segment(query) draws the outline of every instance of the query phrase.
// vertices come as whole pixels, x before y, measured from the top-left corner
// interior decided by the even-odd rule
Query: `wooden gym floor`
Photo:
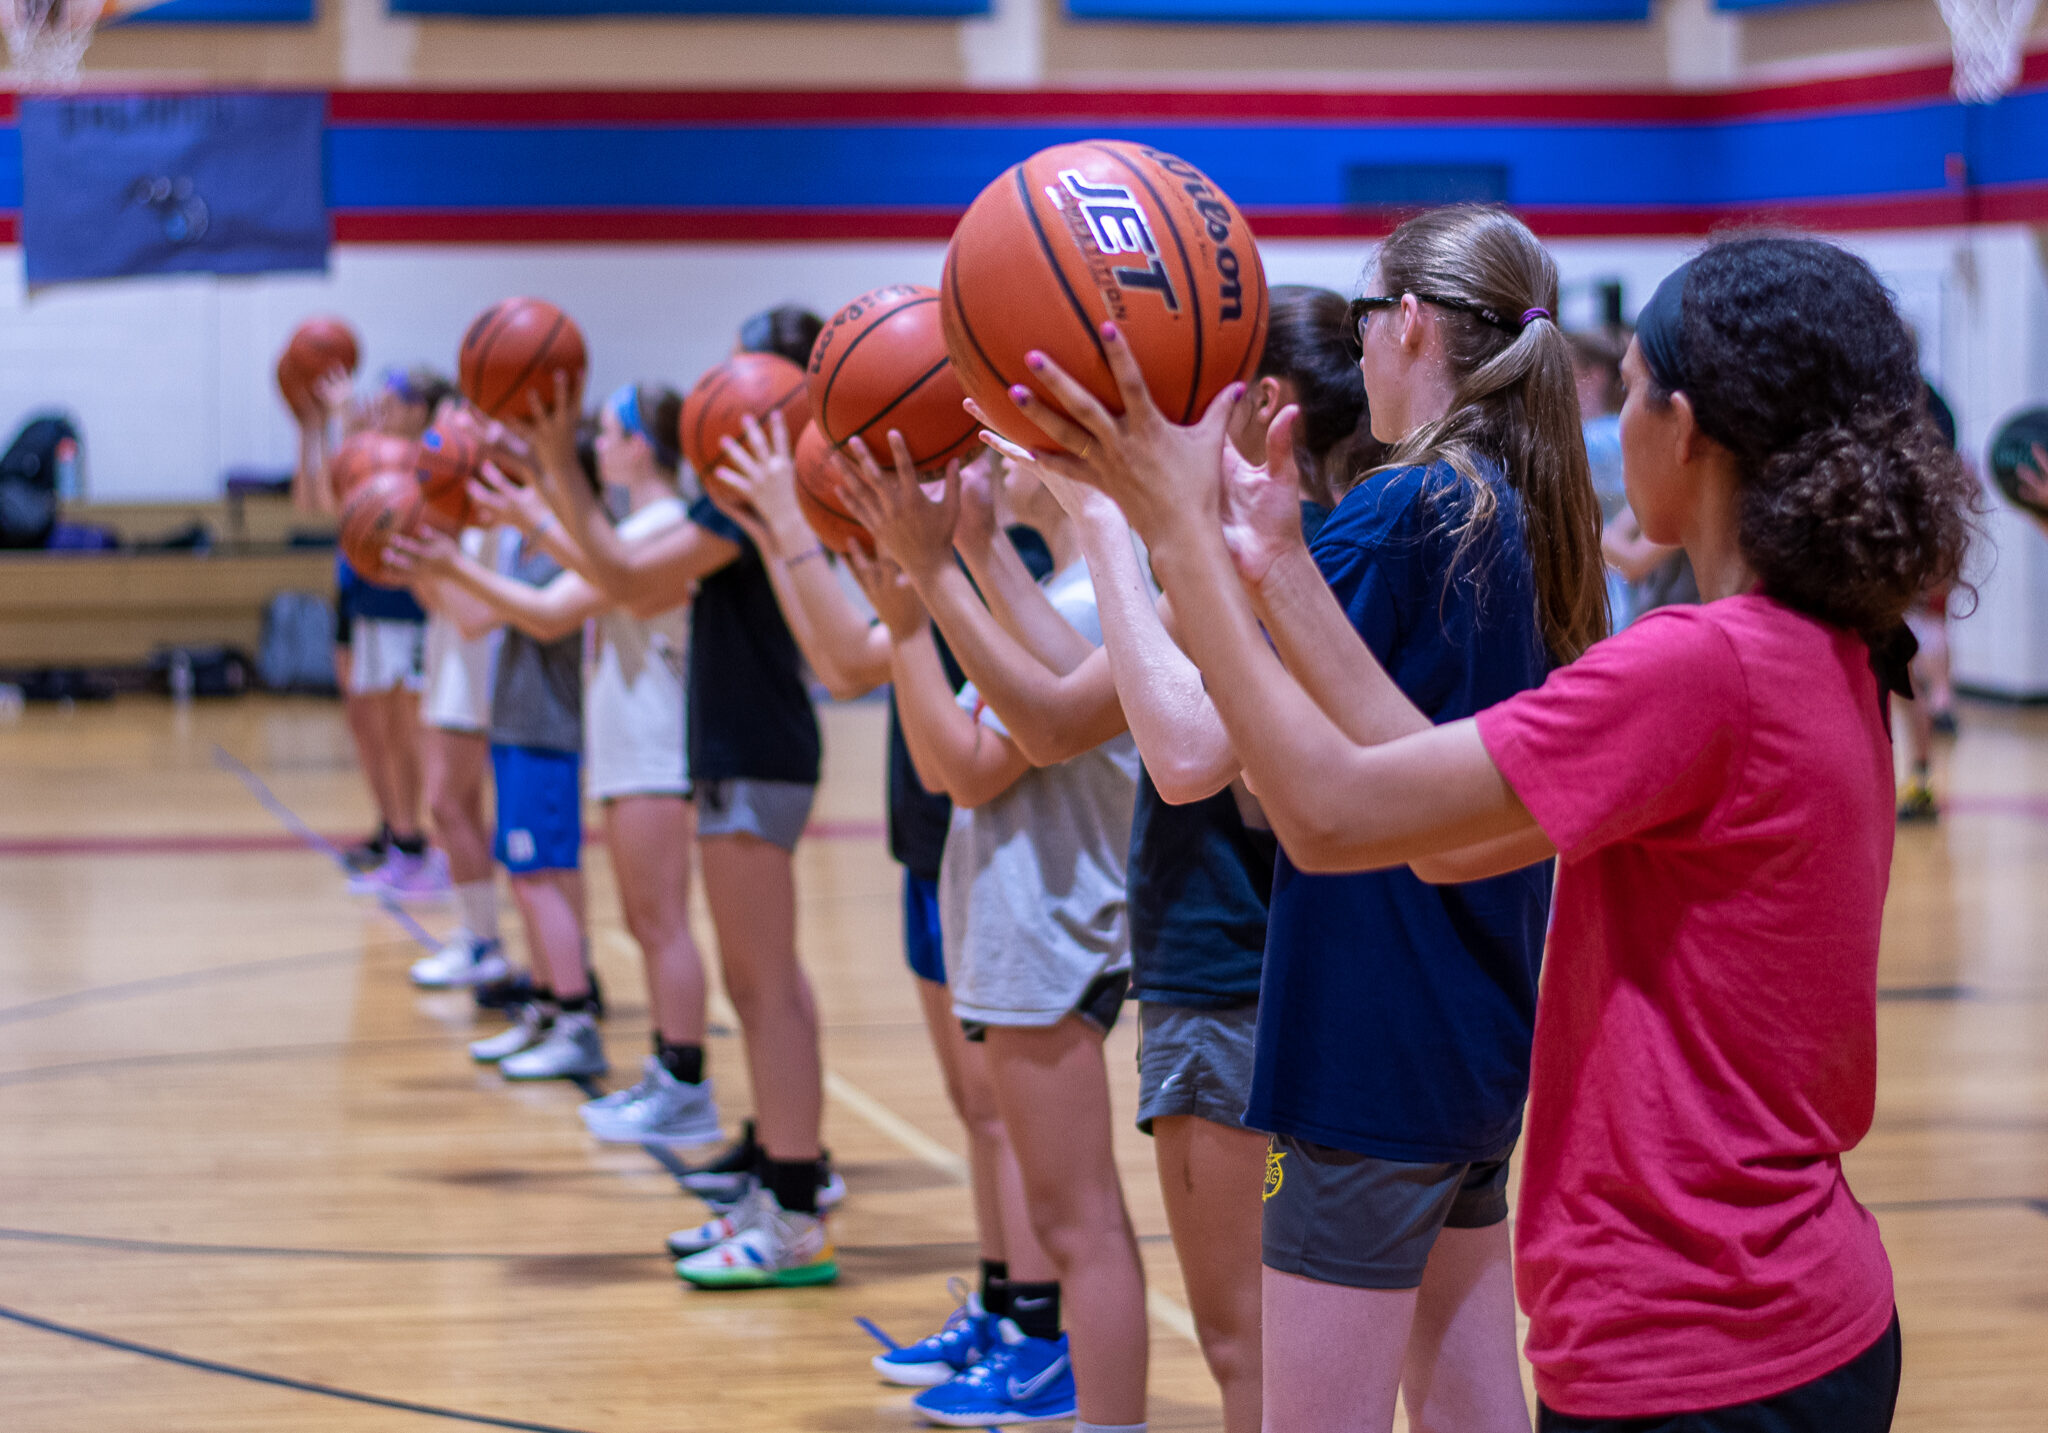
[[[468,998],[415,994],[403,978],[419,932],[369,900],[348,898],[331,862],[293,835],[292,821],[333,837],[360,832],[366,810],[334,704],[259,698],[182,710],[142,698],[68,712],[34,709],[0,733],[0,1428],[11,1430],[413,1430],[456,1424],[616,1433],[634,1430],[909,1429],[907,1394],[875,1383],[856,1314],[909,1336],[927,1332],[948,1309],[943,1283],[975,1258],[960,1152],[898,951],[897,874],[880,840],[881,707],[831,709],[819,829],[801,850],[802,940],[826,1022],[827,1138],[852,1192],[836,1222],[845,1276],[833,1289],[717,1295],[684,1291],[659,1253],[662,1234],[703,1215],[647,1153],[587,1141],[571,1086],[511,1087],[467,1061]],[[1875,1130],[1850,1162],[1854,1188],[1878,1211],[1898,1274],[1908,1356],[1899,1428],[1919,1433],[2041,1429],[2048,1418],[2048,795],[2048,715],[1969,706],[1946,776],[1954,807],[1939,827],[1901,832],[1886,933],[1879,1103]],[[1161,1431],[1218,1427],[1216,1399],[1190,1335],[1147,1142],[1128,1127],[1135,1039],[1128,1018],[1110,1042],[1124,1173],[1154,1295],[1153,1422]],[[595,955],[615,1002],[608,1035],[617,1084],[646,1051],[646,1003],[601,849],[591,852]],[[709,1050],[728,1121],[748,1104],[735,1037],[723,1031]]]

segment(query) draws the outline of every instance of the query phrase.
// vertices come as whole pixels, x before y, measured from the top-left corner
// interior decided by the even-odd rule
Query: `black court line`
[[[8,1241],[148,1254],[317,1259],[371,1262],[473,1262],[646,1260],[651,1256],[645,1251],[422,1251],[320,1248],[226,1244],[141,1239],[0,1227],[0,1241]]]
[[[32,1329],[198,1371],[213,1373],[289,1390],[430,1417],[532,1433],[589,1433],[556,1425],[488,1416],[350,1390],[189,1355],[58,1322],[0,1305],[0,1318]]]
[[[190,987],[230,979],[359,958],[364,951],[359,947],[346,950],[317,952],[264,959],[97,986],[0,1008],[0,1025],[40,1018],[82,1005]]]
[[[1951,984],[1930,984],[1932,985],[1880,987],[1876,995],[1880,1002],[1948,1002],[1980,999],[1980,994],[1967,986]]]
[[[332,1042],[178,1052],[101,1059],[0,1071],[0,1087],[29,1083],[97,1071],[290,1058],[347,1051],[418,1048],[426,1045],[444,1049],[446,1041],[438,1037],[423,1036],[370,1040],[349,1040]]]
[[[2048,1199],[2023,1196],[1958,1196],[1884,1201],[1866,1201],[1864,1207],[1876,1213],[1947,1212],[2012,1208],[2026,1209],[2048,1217]]]

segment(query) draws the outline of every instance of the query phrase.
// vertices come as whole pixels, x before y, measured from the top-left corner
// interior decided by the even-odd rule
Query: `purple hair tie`
[[[1542,307],[1533,307],[1523,312],[1520,323],[1525,327],[1537,319],[1553,319],[1552,311]]]

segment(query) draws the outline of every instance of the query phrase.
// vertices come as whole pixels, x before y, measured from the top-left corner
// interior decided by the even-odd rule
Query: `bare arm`
[[[1034,658],[1056,673],[1066,676],[1085,661],[1096,648],[1055,610],[1008,537],[990,454],[962,471],[960,515],[954,533],[954,548],[966,565],[995,621]]]
[[[1645,537],[1633,512],[1624,508],[1603,528],[1601,545],[1604,561],[1629,581],[1640,581],[1652,574],[1681,549],[1652,542]]]

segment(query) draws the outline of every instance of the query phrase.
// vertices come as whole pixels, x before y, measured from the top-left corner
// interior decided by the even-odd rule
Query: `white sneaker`
[[[496,1063],[525,1050],[541,1041],[549,1029],[550,1017],[538,1005],[528,1003],[519,1007],[513,1025],[498,1035],[472,1042],[468,1047],[472,1058],[480,1063]]]
[[[499,1061],[499,1070],[508,1080],[538,1080],[600,1076],[608,1072],[609,1066],[594,1017],[586,1011],[558,1014],[542,1039],[519,1052]]]
[[[510,974],[511,966],[503,955],[500,941],[476,941],[465,932],[458,932],[455,938],[430,955],[413,962],[408,973],[414,986],[427,989],[466,988],[499,980]]]
[[[711,1080],[688,1085],[675,1079],[655,1056],[646,1059],[644,1077],[631,1091],[635,1098],[613,1105],[587,1104],[579,1111],[590,1133],[599,1140],[610,1143],[700,1145],[716,1142],[722,1134]]]
[[[730,1224],[735,1232],[717,1243],[676,1262],[676,1276],[698,1287],[713,1289],[809,1286],[833,1282],[838,1276],[836,1254],[821,1216],[783,1210],[765,1189],[756,1189],[730,1214],[712,1222]]]

